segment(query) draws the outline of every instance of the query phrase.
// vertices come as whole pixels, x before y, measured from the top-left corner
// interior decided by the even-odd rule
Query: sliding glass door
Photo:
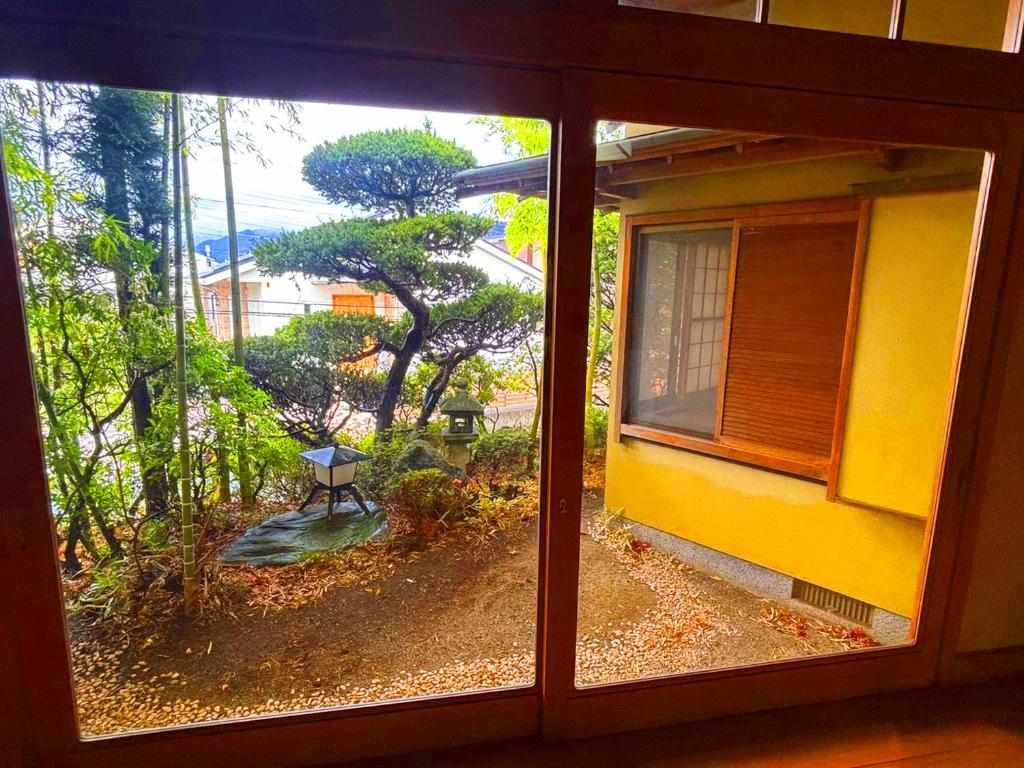
[[[41,764],[168,765],[187,752],[200,764],[274,758],[295,765],[529,734],[570,737],[930,684],[934,678],[1000,288],[1023,156],[1016,118],[958,108],[663,78],[522,69],[266,46],[267,56],[295,82],[240,71],[219,87],[73,67],[55,79],[4,81],[5,228],[0,295],[9,312],[2,383],[12,402],[10,460],[0,488],[9,499],[5,559],[24,712],[46,732],[28,746]]]

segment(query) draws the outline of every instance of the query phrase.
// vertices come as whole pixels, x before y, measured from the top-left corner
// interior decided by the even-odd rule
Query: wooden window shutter
[[[332,309],[335,314],[339,314],[354,313],[358,314],[371,315],[375,314],[375,309],[374,296],[370,294],[332,294]]]
[[[733,443],[785,455],[795,455],[810,464],[825,467],[831,456],[844,352],[850,296],[857,250],[858,226],[855,215],[809,217],[797,221],[739,222],[734,280],[719,439],[724,443]]]

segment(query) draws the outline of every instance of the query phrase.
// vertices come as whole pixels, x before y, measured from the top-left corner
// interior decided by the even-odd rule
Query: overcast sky
[[[471,123],[472,115],[306,103],[299,103],[299,124],[294,127],[295,136],[280,130],[283,114],[280,108],[272,103],[247,101],[248,118],[232,115],[229,120],[232,133],[245,131],[261,151],[268,164],[265,168],[254,153],[237,150],[232,156],[238,230],[254,228],[293,230],[353,214],[329,203],[301,178],[302,159],[318,144],[365,131],[399,127],[420,128],[428,118],[438,136],[452,140],[472,151],[481,165],[507,160],[500,139],[488,137],[485,129]],[[192,196],[195,204],[194,226],[196,242],[226,234],[223,178],[217,126],[215,122],[200,131],[201,142],[191,142],[189,166]],[[485,198],[464,201],[465,210],[478,211],[487,203]]]

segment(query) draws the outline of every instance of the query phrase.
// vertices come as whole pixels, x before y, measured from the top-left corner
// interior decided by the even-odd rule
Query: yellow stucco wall
[[[904,38],[909,40],[996,50],[1001,50],[1009,5],[1007,0],[972,0],[968,3],[957,0],[909,0],[905,17]]]
[[[892,4],[891,0],[831,0],[824,2],[817,0],[772,0],[769,9],[769,22],[777,24],[884,37],[888,34]]]
[[[847,424],[859,442],[849,470],[844,467],[840,492],[853,495],[860,504],[826,501],[822,484],[629,438],[608,443],[606,505],[637,521],[709,547],[852,596],[904,616],[912,616],[923,549],[925,523],[943,443],[945,408],[976,198],[973,192],[941,192],[877,200],[871,219],[861,311],[866,330],[857,340]],[[849,195],[849,184],[894,177],[867,158],[852,157],[695,177],[648,186],[638,198],[623,205],[624,214]],[[906,161],[913,173],[935,175],[980,169],[979,156],[953,153],[917,152]],[[884,432],[877,428],[881,416],[887,416]],[[861,504],[889,507],[895,511],[867,508]],[[919,391],[922,402],[907,405]]]
[[[873,204],[862,290],[862,312],[859,320],[839,483],[840,497],[922,517],[929,515],[945,437],[945,411],[956,346],[957,332],[977,197],[974,190],[878,199]]]
[[[1008,0],[973,0],[969,2],[959,2],[955,0],[909,0],[905,15],[904,38],[908,40],[999,50],[1001,49],[1008,8]],[[768,10],[771,23],[791,26],[884,37],[888,36],[892,3],[888,0],[773,0]]]

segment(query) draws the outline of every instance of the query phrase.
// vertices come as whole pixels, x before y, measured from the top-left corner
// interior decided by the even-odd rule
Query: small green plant
[[[397,428],[382,434],[371,434],[357,444],[356,448],[370,455],[372,459],[360,463],[357,467],[356,483],[363,492],[378,501],[383,500],[393,491],[392,485],[399,475],[396,471],[396,464],[407,448],[410,441],[406,432]]]
[[[604,407],[593,406],[587,409],[585,431],[585,449],[588,457],[593,455],[598,451],[604,448],[607,442],[609,420],[608,409]]]
[[[502,428],[481,436],[474,445],[470,474],[480,482],[490,487],[493,492],[514,495],[521,491],[524,483],[531,475],[530,464],[532,448],[532,440],[528,431],[520,428]]]
[[[511,530],[521,525],[538,513],[538,500],[536,494],[523,494],[510,499],[499,496],[492,497],[481,493],[474,506],[474,514],[468,517],[463,524],[471,541],[480,546],[484,545],[487,541],[503,532]]]
[[[410,516],[425,533],[435,532],[438,526],[443,526],[465,515],[471,507],[473,499],[463,480],[438,469],[424,469],[406,472],[393,479],[393,489],[390,499],[393,505]]]
[[[79,612],[92,616],[98,621],[105,621],[126,612],[131,597],[130,590],[121,561],[114,560],[90,570],[90,582],[71,605],[72,612]]]

